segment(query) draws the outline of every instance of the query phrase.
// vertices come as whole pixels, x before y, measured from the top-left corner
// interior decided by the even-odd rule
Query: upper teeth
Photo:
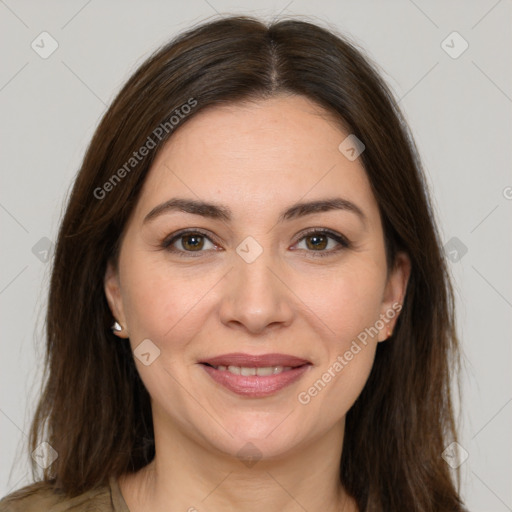
[[[245,376],[269,376],[274,374],[278,374],[291,369],[292,367],[288,366],[284,366],[254,367],[250,367],[228,366],[220,365],[218,366],[214,366],[217,370],[224,371],[228,371],[233,374]]]

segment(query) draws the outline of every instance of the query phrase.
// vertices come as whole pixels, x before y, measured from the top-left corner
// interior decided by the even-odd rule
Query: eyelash
[[[296,241],[294,245],[300,242],[309,236],[316,235],[324,235],[334,240],[340,244],[338,248],[325,251],[306,250],[307,252],[312,253],[312,257],[326,257],[345,249],[351,248],[352,246],[351,242],[344,236],[330,230],[326,229],[313,228],[304,233],[301,234],[300,238]],[[203,251],[188,251],[177,249],[172,246],[175,241],[179,240],[182,236],[196,234],[206,238],[215,245],[215,243],[205,232],[200,229],[188,229],[174,233],[168,237],[162,242],[161,247],[166,250],[172,253],[177,254],[181,257],[198,257]]]

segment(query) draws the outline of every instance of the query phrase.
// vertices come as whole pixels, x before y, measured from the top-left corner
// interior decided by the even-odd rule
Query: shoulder
[[[37,482],[17,490],[0,500],[0,512],[115,512],[112,502],[111,490],[108,485],[100,488],[88,491],[76,497],[70,498],[54,490],[49,482]]]

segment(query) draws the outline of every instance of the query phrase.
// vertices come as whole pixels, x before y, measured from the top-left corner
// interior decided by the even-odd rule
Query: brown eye
[[[314,229],[306,233],[299,239],[298,244],[302,243],[304,240],[305,250],[310,256],[319,257],[332,255],[344,249],[350,248],[351,244],[347,238],[342,235],[332,231],[323,229]]]
[[[207,235],[195,230],[191,231],[182,231],[173,235],[162,242],[161,246],[169,252],[176,253],[182,256],[193,255],[190,253],[195,253],[199,256],[201,252],[207,252],[208,249],[215,249],[215,246]],[[210,244],[209,248],[207,244]]]
[[[196,234],[191,235],[187,235],[181,236],[181,244],[184,249],[193,251],[202,249],[204,245],[204,236]]]
[[[315,235],[309,235],[305,237],[306,243],[309,249],[316,250],[318,249],[321,250],[326,248],[328,244],[328,237],[324,235],[313,234]]]

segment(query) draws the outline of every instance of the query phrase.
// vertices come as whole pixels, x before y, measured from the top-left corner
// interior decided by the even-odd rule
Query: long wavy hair
[[[207,21],[186,31],[151,55],[125,84],[101,120],[89,146],[71,192],[56,243],[47,308],[44,388],[31,424],[28,449],[31,453],[44,440],[58,452],[58,458],[42,472],[31,458],[34,486],[45,486],[70,497],[107,484],[109,478],[139,470],[154,458],[154,442],[150,398],[137,372],[128,341],[115,337],[111,331],[112,317],[104,292],[104,278],[107,262],[117,260],[120,238],[157,152],[175,131],[205,108],[247,100],[264,99],[283,92],[307,96],[336,117],[342,129],[357,136],[367,147],[360,157],[376,198],[383,223],[389,271],[399,249],[409,254],[412,267],[403,307],[391,340],[378,345],[374,365],[364,389],[347,415],[342,457],[340,461],[341,481],[363,511],[449,512],[464,510],[458,493],[459,477],[443,460],[442,451],[457,438],[451,394],[451,376],[458,374],[459,344],[455,328],[453,291],[422,166],[411,132],[376,64],[349,38],[311,22],[294,19],[265,23],[252,17],[238,16]],[[133,164],[133,152],[150,142],[155,146]],[[12,496],[28,492],[25,487]]]

